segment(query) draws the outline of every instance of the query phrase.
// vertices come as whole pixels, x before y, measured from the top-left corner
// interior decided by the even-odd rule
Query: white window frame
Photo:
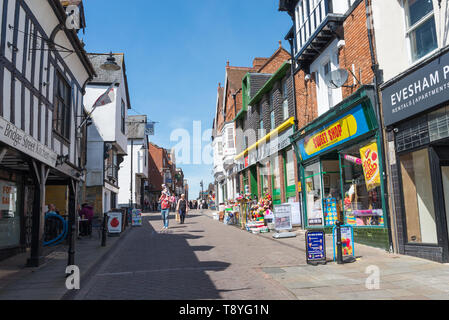
[[[433,17],[436,24],[435,16],[435,8],[424,16],[412,26],[409,25],[409,0],[403,0],[404,18],[405,31],[405,35],[409,56],[409,62],[411,65],[416,64],[425,59],[431,55],[438,50],[439,46],[438,41],[438,33],[437,36],[437,47],[422,57],[414,60],[414,55],[412,47],[412,39],[411,34],[417,29]],[[436,31],[436,25],[435,26]],[[433,6],[433,1],[432,4]]]

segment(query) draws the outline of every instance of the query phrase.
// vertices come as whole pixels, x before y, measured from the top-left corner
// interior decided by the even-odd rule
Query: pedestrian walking
[[[187,201],[185,198],[185,194],[182,194],[180,199],[178,201],[176,209],[179,213],[180,219],[180,223],[183,224],[184,224],[185,218],[187,213],[189,209],[187,202]]]
[[[169,225],[170,202],[170,194],[168,190],[165,185],[164,183],[162,186],[163,190],[161,196],[159,200],[161,208],[161,213],[164,225],[162,230],[167,230]]]

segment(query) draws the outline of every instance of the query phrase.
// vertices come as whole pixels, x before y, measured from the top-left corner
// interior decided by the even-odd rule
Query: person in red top
[[[170,204],[171,206],[170,199],[170,193],[164,183],[161,188],[163,188],[161,196],[159,199],[159,201],[161,205],[161,213],[163,221],[164,226],[162,230],[168,230],[169,220]]]

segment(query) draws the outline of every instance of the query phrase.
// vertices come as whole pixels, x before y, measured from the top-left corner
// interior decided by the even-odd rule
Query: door
[[[441,174],[443,187],[443,191],[445,207],[446,219],[447,223],[448,235],[449,233],[449,163],[444,163],[446,164],[441,166]]]
[[[258,192],[257,173],[257,166],[252,166],[250,169],[250,173],[251,195],[252,199],[258,199]]]

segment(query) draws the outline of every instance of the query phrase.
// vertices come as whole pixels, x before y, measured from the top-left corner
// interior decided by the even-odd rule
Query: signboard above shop
[[[382,89],[382,103],[385,125],[388,126],[431,108],[449,100],[449,52],[440,56],[399,80]]]
[[[2,117],[0,117],[0,141],[32,157],[54,168],[56,163],[57,158],[57,154],[52,150],[22,130],[17,127],[13,124]]]
[[[365,115],[364,109],[362,104],[360,104],[341,116],[336,120],[323,126],[317,130],[307,135],[302,139],[297,142],[300,155],[303,161],[313,157],[348,141],[364,134],[370,131],[367,119]]]

